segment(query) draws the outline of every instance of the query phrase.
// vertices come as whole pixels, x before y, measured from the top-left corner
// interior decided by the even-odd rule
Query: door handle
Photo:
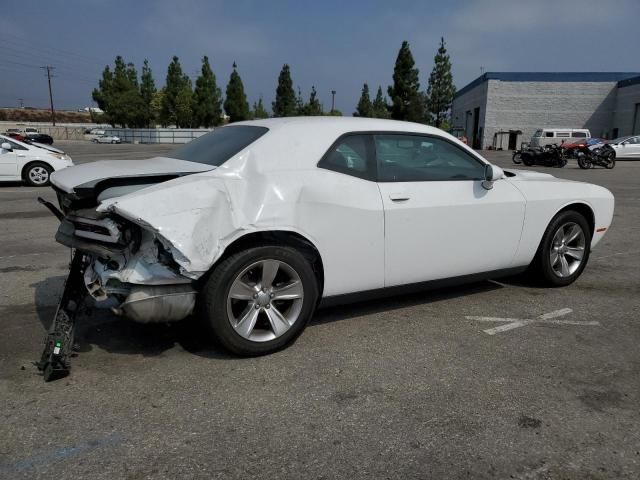
[[[391,193],[390,192],[389,197],[392,201],[397,202],[406,201],[410,199],[410,198],[409,194],[400,192],[395,192],[397,193]]]
[[[17,154],[18,157],[24,157],[27,155],[23,154]]]

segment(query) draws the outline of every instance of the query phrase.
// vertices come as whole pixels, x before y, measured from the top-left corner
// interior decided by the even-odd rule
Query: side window
[[[554,132],[552,131],[549,131],[545,132],[545,137],[554,137]]]
[[[628,143],[631,144],[640,144],[640,137],[633,137],[629,139]]]
[[[584,132],[574,131],[572,135],[575,138],[585,138],[587,137],[586,132]]]
[[[406,135],[375,135],[375,145],[378,168],[378,179],[382,182],[435,181],[442,180],[481,180],[484,176],[484,164],[462,149],[442,139],[434,137]]]
[[[356,134],[343,136],[335,142],[319,163],[318,167],[361,178],[371,180],[375,179],[375,164],[371,151],[371,143],[369,135],[361,135]]]
[[[569,132],[556,132],[556,137],[559,138],[569,138],[571,137],[571,133]]]

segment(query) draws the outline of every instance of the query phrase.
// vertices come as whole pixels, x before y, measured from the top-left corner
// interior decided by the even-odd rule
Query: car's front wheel
[[[44,163],[40,162],[35,162],[37,163],[30,164],[27,168],[24,176],[25,180],[29,185],[38,187],[45,186],[49,185],[50,181],[50,176],[53,170],[50,166]]]
[[[248,249],[232,255],[220,263],[214,270],[201,292],[200,307],[203,318],[210,327],[215,337],[223,347],[237,354],[251,356],[267,354],[277,350],[292,342],[303,330],[314,312],[318,295],[318,283],[309,260],[295,248],[280,246],[265,246]]]
[[[590,228],[584,216],[574,210],[568,210],[560,213],[552,219],[544,234],[532,266],[532,270],[546,285],[556,287],[569,285],[579,277],[587,264],[590,252],[591,234]]]

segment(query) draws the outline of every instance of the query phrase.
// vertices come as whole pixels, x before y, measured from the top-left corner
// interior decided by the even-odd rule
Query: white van
[[[531,138],[530,146],[534,147],[555,144],[560,145],[563,143],[571,143],[591,138],[590,130],[586,129],[560,128],[545,128],[543,129],[538,129]]]

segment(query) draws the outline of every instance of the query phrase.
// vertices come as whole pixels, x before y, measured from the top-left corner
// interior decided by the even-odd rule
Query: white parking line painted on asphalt
[[[561,325],[592,326],[598,326],[601,324],[597,321],[561,320],[557,318],[574,312],[569,308],[564,308],[543,314],[533,319],[504,318],[500,317],[474,316],[465,316],[465,319],[487,322],[503,322],[506,324],[483,330],[487,335],[492,335],[511,330],[531,324],[537,323]]]

